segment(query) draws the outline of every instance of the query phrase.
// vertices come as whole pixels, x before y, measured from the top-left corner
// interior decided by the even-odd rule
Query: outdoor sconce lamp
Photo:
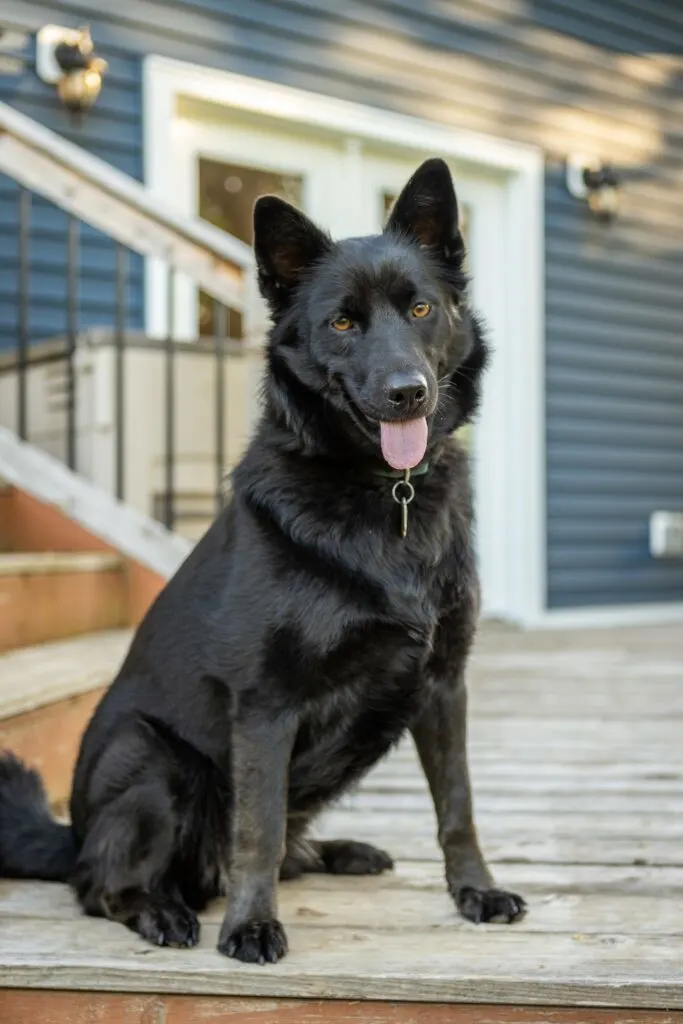
[[[599,159],[580,156],[572,156],[567,160],[566,175],[567,190],[576,198],[585,201],[593,214],[606,221],[612,220],[617,214],[619,209],[619,191],[621,180],[615,169],[609,165],[602,163]]]
[[[103,78],[108,66],[106,61],[96,55],[90,31],[87,27],[74,30],[52,25],[42,27],[37,36],[37,73],[43,81],[56,85],[59,96],[65,107],[74,114],[80,114],[91,108],[100,94]]]

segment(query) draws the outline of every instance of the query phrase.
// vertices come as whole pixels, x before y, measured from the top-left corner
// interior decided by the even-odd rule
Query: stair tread
[[[99,572],[120,569],[123,563],[119,554],[104,552],[47,552],[0,552],[0,576],[31,575],[38,575],[62,573]]]
[[[71,639],[35,645],[0,655],[0,720],[107,685],[112,680],[126,653],[132,636],[132,629],[117,629],[87,634]]]

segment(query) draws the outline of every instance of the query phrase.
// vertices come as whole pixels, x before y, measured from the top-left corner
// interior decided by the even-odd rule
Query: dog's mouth
[[[413,469],[424,459],[428,442],[429,430],[427,418],[422,417],[405,420],[383,421],[369,413],[364,412],[350,395],[343,382],[339,381],[339,386],[344,396],[347,411],[356,426],[375,444],[379,443],[384,460],[394,469],[399,470]]]

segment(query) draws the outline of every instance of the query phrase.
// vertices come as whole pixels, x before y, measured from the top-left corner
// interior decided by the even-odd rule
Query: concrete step
[[[73,769],[83,731],[102,693],[112,680],[124,658],[132,635],[130,630],[122,629],[95,633],[64,641],[41,644],[0,655],[0,750],[9,748],[44,776],[51,804],[62,806],[69,797]]]
[[[105,552],[13,552],[0,553],[0,653],[31,645],[121,626],[127,622],[126,583],[122,560],[118,555]]]

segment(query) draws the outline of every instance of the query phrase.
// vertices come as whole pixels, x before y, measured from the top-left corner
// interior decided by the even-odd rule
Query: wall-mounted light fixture
[[[43,81],[56,85],[59,96],[65,107],[73,113],[80,114],[89,109],[96,101],[101,91],[103,78],[108,68],[107,62],[96,55],[89,28],[71,29],[53,25],[46,25],[37,34],[36,71]]]
[[[575,198],[585,201],[592,212],[598,217],[604,220],[612,220],[619,211],[619,191],[621,180],[615,169],[597,158],[575,155],[568,158],[566,168],[566,182],[568,190]]]

